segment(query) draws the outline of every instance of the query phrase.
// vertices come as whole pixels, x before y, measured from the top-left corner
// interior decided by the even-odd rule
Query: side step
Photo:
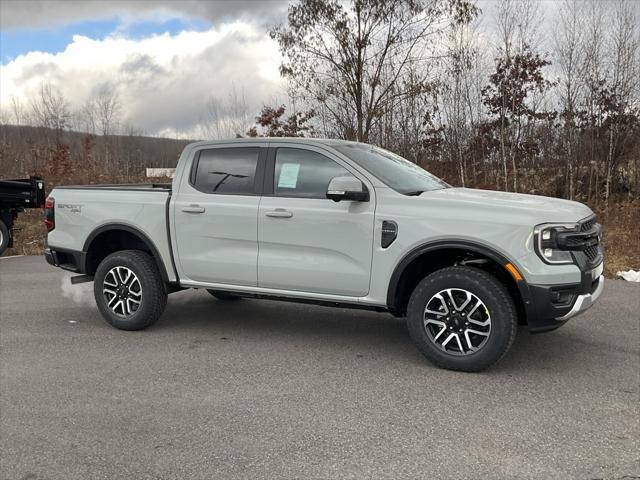
[[[94,280],[94,277],[90,275],[79,275],[75,276],[72,276],[70,280],[72,285],[74,285],[82,283],[90,282]]]

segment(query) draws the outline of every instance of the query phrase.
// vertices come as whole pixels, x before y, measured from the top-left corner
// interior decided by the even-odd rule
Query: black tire
[[[0,218],[0,255],[2,255],[8,247],[10,235],[9,230],[6,224]]]
[[[99,311],[107,322],[114,327],[123,330],[141,330],[155,323],[163,313],[167,302],[167,292],[157,265],[152,257],[143,251],[133,250],[123,250],[111,254],[104,259],[98,267],[94,279],[94,295]],[[109,307],[103,289],[105,285],[105,278],[114,267],[126,267],[136,275],[139,281],[141,290],[139,308],[126,317],[119,315]]]
[[[219,291],[210,289],[207,289],[207,292],[214,297],[219,300],[224,301],[237,301],[241,299],[242,298],[241,296],[226,292]]]
[[[459,371],[474,372],[486,369],[500,360],[509,350],[515,339],[518,321],[515,306],[506,288],[493,276],[479,269],[465,266],[456,266],[439,270],[425,277],[416,287],[411,295],[407,309],[407,321],[410,334],[420,352],[435,365],[442,368]],[[490,333],[484,344],[477,350],[464,355],[456,355],[445,351],[429,337],[424,321],[426,307],[431,298],[439,292],[449,288],[458,288],[466,290],[476,296],[485,304],[491,318]]]

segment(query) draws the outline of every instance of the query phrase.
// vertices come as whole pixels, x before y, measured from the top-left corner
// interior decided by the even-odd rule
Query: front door
[[[179,191],[174,199],[175,231],[177,259],[183,280],[244,286],[257,286],[257,217],[262,179],[259,168],[261,153],[267,151],[256,144],[222,145],[203,149],[195,154],[188,182],[183,180]]]
[[[258,259],[258,287],[286,290],[358,297],[368,295],[372,256],[375,202],[372,189],[371,199],[367,202],[345,201],[335,202],[326,198],[327,187],[332,177],[352,175],[362,180],[361,176],[336,156],[319,147],[287,144],[271,144],[265,192],[260,203],[258,218],[259,252]]]

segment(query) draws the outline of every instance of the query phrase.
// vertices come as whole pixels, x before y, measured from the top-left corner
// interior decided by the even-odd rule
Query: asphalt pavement
[[[510,353],[495,368],[479,374],[458,373],[434,368],[415,350],[403,322],[387,314],[258,300],[220,302],[203,291],[190,290],[170,295],[167,311],[157,324],[144,332],[117,331],[103,321],[93,303],[91,283],[71,287],[68,274],[48,266],[41,257],[0,258],[0,479],[219,479],[406,478],[447,479],[510,478],[561,479],[640,478],[640,285],[610,279],[597,306],[555,332],[532,336],[522,327]]]

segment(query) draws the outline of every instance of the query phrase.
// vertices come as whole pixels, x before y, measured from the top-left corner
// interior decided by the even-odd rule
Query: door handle
[[[266,212],[266,216],[270,217],[279,218],[291,218],[293,215],[293,213],[284,209],[275,209],[277,210],[268,211]]]
[[[191,205],[183,207],[181,210],[186,213],[203,213],[205,212],[205,208],[195,204],[191,204]]]

